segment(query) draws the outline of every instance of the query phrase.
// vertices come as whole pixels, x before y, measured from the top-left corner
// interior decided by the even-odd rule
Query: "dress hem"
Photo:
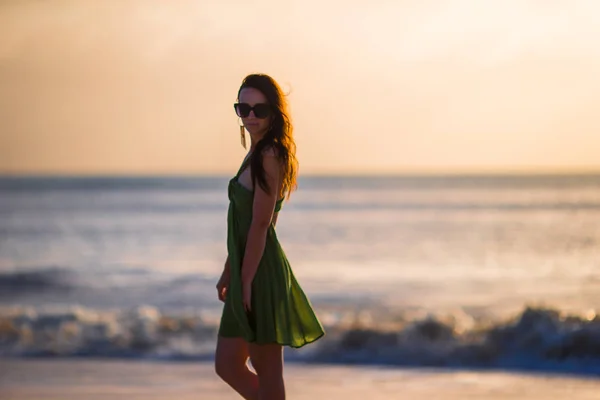
[[[307,341],[300,345],[294,345],[290,343],[275,341],[268,341],[266,342],[254,340],[255,341],[248,341],[244,336],[240,335],[228,335],[220,333],[218,335],[219,337],[228,338],[240,338],[244,339],[247,343],[251,343],[260,345],[269,344],[278,344],[282,346],[297,349],[301,348],[307,345],[315,342],[321,338],[325,336],[325,331],[318,336],[313,339],[314,340]]]

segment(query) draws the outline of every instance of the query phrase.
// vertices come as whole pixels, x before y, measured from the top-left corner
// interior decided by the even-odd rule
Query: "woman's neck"
[[[250,152],[251,154],[254,150],[256,146],[264,137],[264,133],[259,135],[253,136],[255,135],[250,135]]]

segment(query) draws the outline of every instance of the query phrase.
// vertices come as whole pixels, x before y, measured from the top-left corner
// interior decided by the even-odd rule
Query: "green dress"
[[[252,283],[251,312],[247,312],[243,306],[242,293],[241,271],[246,241],[252,218],[253,192],[240,184],[238,178],[245,165],[243,165],[235,176],[230,180],[228,188],[229,204],[228,214],[227,245],[230,263],[230,281],[219,327],[219,337],[242,337],[248,342],[260,344],[276,343],[294,348],[298,348],[315,341],[324,335],[325,331],[314,312],[310,302],[295,278],[287,258],[278,240],[273,223],[268,229],[264,252]],[[278,200],[275,206],[275,212],[280,211],[284,198]]]

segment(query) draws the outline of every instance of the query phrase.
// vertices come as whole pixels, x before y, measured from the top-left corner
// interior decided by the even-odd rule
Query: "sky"
[[[600,2],[593,0],[375,0],[367,1],[197,0],[7,0],[0,2],[0,174],[234,174],[246,151],[240,146],[238,122],[232,107],[244,75],[258,71],[273,76],[285,90],[290,103],[301,174],[328,174],[579,171],[600,170],[600,120],[597,116],[600,102]]]

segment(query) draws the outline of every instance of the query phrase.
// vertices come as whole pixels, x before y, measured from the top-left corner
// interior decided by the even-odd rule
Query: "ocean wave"
[[[416,316],[408,314],[388,314],[387,319],[380,314],[346,313],[345,318],[336,318],[333,311],[323,312],[327,335],[314,344],[301,349],[286,349],[286,358],[290,361],[321,363],[370,364],[423,367],[498,368],[519,368],[600,374],[600,317],[594,310],[582,315],[565,314],[556,309],[527,307],[521,313],[505,320],[476,319],[462,313],[446,316]],[[129,310],[102,311],[73,306],[62,310],[45,310],[30,308],[5,308],[0,311],[0,357],[125,357],[178,360],[187,359],[210,359],[214,352],[219,318],[198,311],[176,314],[164,314],[154,307],[143,306]]]
[[[52,291],[61,291],[68,290],[72,287],[71,276],[68,270],[55,267],[41,267],[24,271],[0,272],[0,298],[11,297],[17,295],[25,295],[31,293],[38,293]]]
[[[339,332],[312,357],[312,361],[340,363],[369,363],[402,366],[446,367],[546,369],[595,372],[600,375],[600,317],[593,310],[584,315],[568,315],[554,309],[527,307],[518,316],[502,321],[473,321],[467,329],[451,320],[445,321],[431,317],[403,323],[393,329],[381,329],[365,327],[356,327]]]
[[[207,353],[207,348],[216,334],[215,324],[205,324],[201,315],[191,314],[176,316],[163,315],[155,307],[143,306],[128,310],[116,310],[102,311],[74,306],[70,307],[40,310],[35,308],[7,307],[0,312],[0,356],[11,357],[45,356],[50,357],[162,357],[170,358],[197,357]]]

